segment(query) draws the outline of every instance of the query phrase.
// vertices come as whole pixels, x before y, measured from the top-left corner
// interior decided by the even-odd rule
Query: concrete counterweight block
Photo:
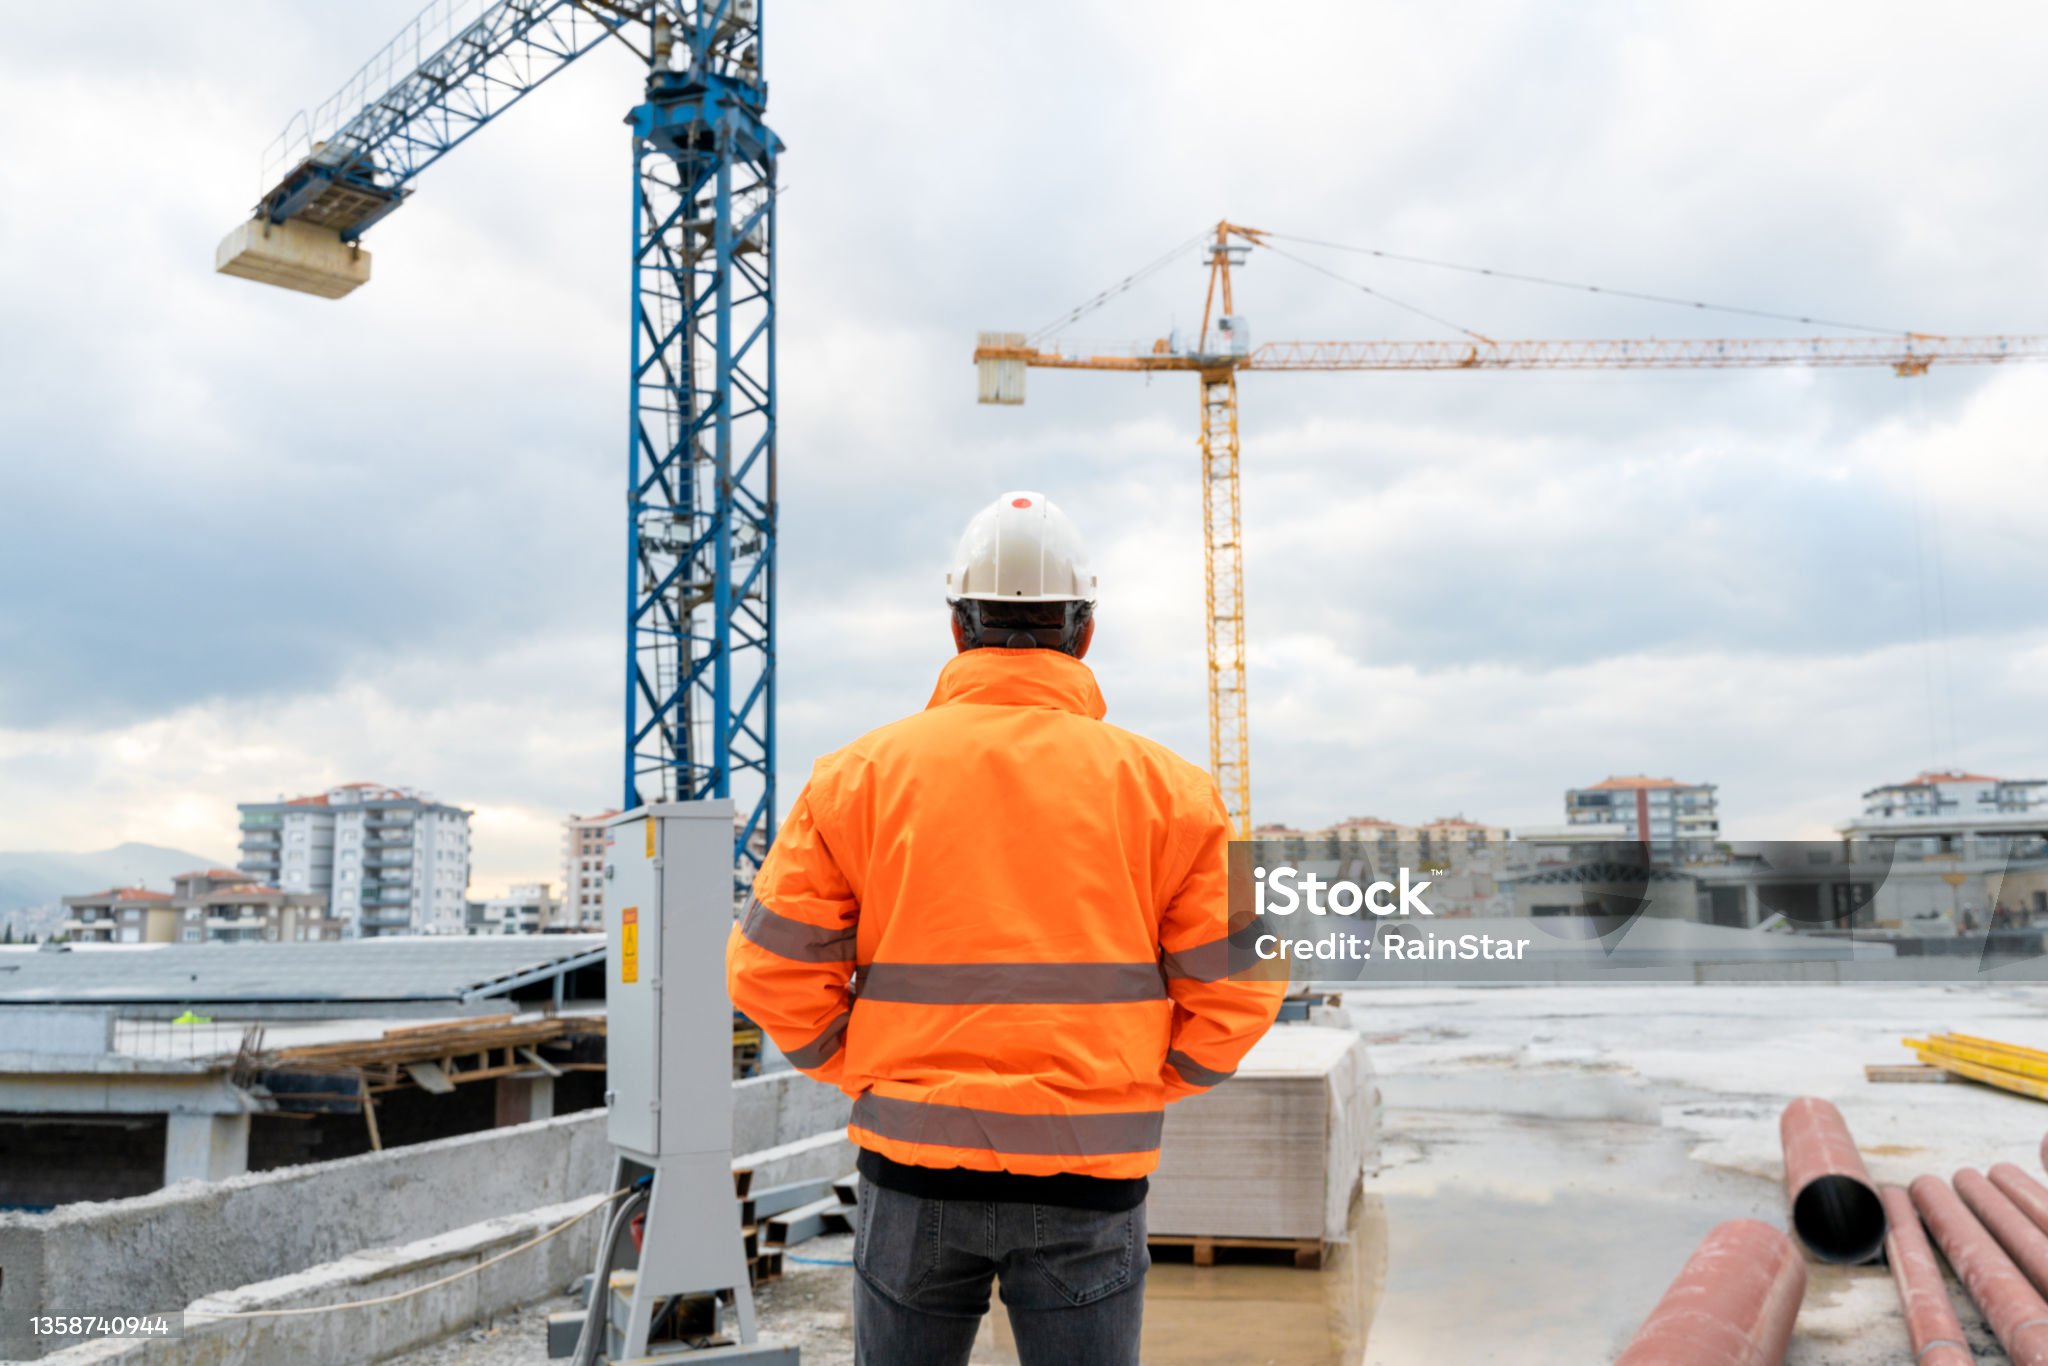
[[[277,225],[256,218],[238,225],[222,241],[216,251],[216,271],[326,298],[342,298],[370,279],[371,253],[357,245],[343,242],[337,231],[290,219]]]

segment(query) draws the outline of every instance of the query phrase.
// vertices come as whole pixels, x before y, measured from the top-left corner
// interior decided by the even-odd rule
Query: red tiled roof
[[[1992,776],[1958,770],[1926,770],[1907,782],[1895,786],[1908,786],[1971,782],[1986,783],[1995,783],[2003,780]]]
[[[107,889],[102,891],[66,898],[73,901],[92,901],[107,900],[121,902],[168,902],[173,899],[170,894],[139,888],[129,887]]]
[[[1688,786],[1670,778],[1656,778],[1645,776],[1611,776],[1592,786],[1589,790],[1631,790],[1641,788],[1652,789]]]
[[[1331,828],[1354,827],[1370,827],[1399,828],[1397,823],[1380,818],[1368,816],[1347,818],[1334,824]]]
[[[200,878],[212,880],[223,879],[242,879],[246,875],[239,871],[215,867],[174,875],[174,881],[179,881]]]
[[[1428,823],[1427,828],[1445,828],[1484,829],[1489,828],[1479,823],[1459,817],[1439,818]]]
[[[205,901],[228,900],[254,895],[270,896],[283,894],[278,888],[252,882],[244,882],[216,889],[203,895],[200,899]]]
[[[304,796],[287,800],[284,804],[291,806],[328,806],[328,797],[324,794],[311,796]]]

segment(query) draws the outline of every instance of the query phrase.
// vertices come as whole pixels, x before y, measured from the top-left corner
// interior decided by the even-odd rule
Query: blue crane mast
[[[766,125],[761,0],[435,0],[325,104],[296,118],[270,150],[256,212],[221,244],[216,265],[224,272],[332,298],[346,294],[370,276],[363,234],[406,200],[418,174],[580,56],[613,40],[632,48],[648,67],[644,98],[630,113],[634,183],[631,243],[623,804],[719,797],[736,800],[735,861],[743,871],[757,860],[775,831],[774,610],[776,539],[775,265],[776,167],[782,143]]]

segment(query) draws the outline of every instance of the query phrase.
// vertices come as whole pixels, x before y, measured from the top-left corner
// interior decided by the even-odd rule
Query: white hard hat
[[[1097,581],[1089,566],[1080,534],[1068,517],[1055,505],[1036,491],[1006,492],[975,515],[961,537],[947,579],[948,600],[1032,602],[1094,602],[1097,596]]]

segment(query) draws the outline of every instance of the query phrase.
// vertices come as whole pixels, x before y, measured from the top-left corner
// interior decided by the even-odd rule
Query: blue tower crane
[[[744,872],[775,832],[776,164],[783,145],[766,124],[762,0],[436,0],[319,108],[297,117],[270,150],[255,214],[223,240],[216,258],[221,272],[336,299],[369,280],[365,232],[404,203],[425,169],[579,57],[608,41],[628,45],[648,66],[644,100],[629,113],[634,171],[627,441],[625,682],[622,805],[730,796],[736,802],[735,862]]]

